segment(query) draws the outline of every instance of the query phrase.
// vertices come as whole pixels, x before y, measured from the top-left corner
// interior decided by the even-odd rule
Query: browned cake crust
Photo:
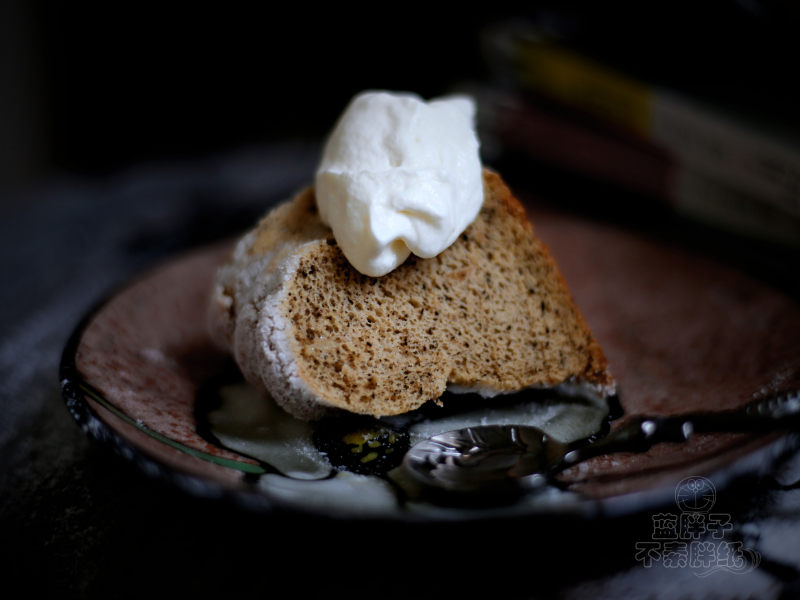
[[[536,237],[523,207],[496,173],[484,170],[485,201],[479,216],[451,247],[433,259],[412,258],[389,274],[375,279],[358,273],[342,254],[330,232],[319,220],[311,187],[269,213],[258,226],[240,241],[230,263],[219,272],[210,319],[217,338],[231,350],[247,379],[274,397],[286,410],[303,419],[315,419],[334,409],[378,416],[405,413],[441,396],[447,387],[455,391],[475,391],[488,397],[534,386],[554,386],[565,382],[586,383],[602,393],[611,393],[614,385],[603,352],[588,328],[546,246]]]

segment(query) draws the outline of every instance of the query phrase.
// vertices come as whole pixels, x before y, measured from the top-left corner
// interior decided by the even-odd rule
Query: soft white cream
[[[370,91],[355,96],[339,119],[328,139],[315,178],[316,197],[321,219],[331,228],[339,246],[351,264],[363,274],[376,277],[388,273],[404,262],[411,252],[426,259],[435,256],[450,246],[476,217],[483,202],[482,168],[475,126],[475,104],[471,98],[464,96],[443,97],[426,102],[414,94]]]

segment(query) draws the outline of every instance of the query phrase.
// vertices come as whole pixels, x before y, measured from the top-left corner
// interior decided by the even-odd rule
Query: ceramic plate
[[[764,471],[797,445],[796,434],[697,434],[684,444],[659,444],[646,453],[599,456],[564,473],[565,486],[498,505],[473,505],[430,499],[408,480],[398,463],[405,449],[416,441],[466,424],[505,423],[534,424],[563,440],[582,438],[634,414],[667,415],[696,410],[720,410],[737,407],[760,395],[800,388],[800,306],[784,294],[732,268],[622,230],[560,214],[534,213],[537,232],[551,248],[578,303],[605,350],[619,386],[619,415],[602,399],[549,392],[521,394],[487,405],[466,397],[445,397],[445,407],[389,421],[344,420],[311,424],[294,420],[243,383],[229,357],[210,342],[205,329],[206,300],[215,271],[231,249],[229,243],[199,248],[155,267],[106,300],[80,323],[65,349],[61,367],[62,388],[69,411],[90,436],[106,442],[149,474],[167,479],[194,495],[231,499],[257,511],[286,509],[333,517],[414,520],[470,519],[560,513],[582,516],[627,513],[672,500],[676,483],[690,476],[705,476],[718,485],[743,474]],[[390,452],[374,451],[373,436],[391,436]]]

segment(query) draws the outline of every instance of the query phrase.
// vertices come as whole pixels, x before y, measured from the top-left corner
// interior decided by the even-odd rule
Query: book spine
[[[675,164],[665,152],[646,142],[632,143],[631,139],[592,129],[562,116],[543,109],[516,97],[505,95],[482,103],[483,116],[490,122],[487,127],[506,150],[521,151],[541,162],[583,174],[666,202],[670,202],[674,181]]]
[[[800,154],[791,147],[748,130],[739,124],[702,109],[689,100],[665,91],[653,96],[651,109],[652,121],[650,138],[668,150],[691,169],[707,176],[740,188],[743,192],[760,199],[791,215],[800,216]]]
[[[514,47],[514,56],[509,59],[516,67],[516,77],[523,86],[559,101],[567,106],[581,110],[591,115],[623,127],[645,138],[650,136],[652,88],[601,64],[594,62],[555,44],[537,40],[523,40]]]
[[[485,125],[506,151],[522,152],[541,163],[552,165],[627,189],[664,202],[683,215],[721,229],[774,243],[800,247],[800,217],[789,214],[740,187],[674,162],[667,153],[647,142],[633,137],[614,135],[606,129],[597,130],[558,114],[553,113],[513,95],[495,94],[483,98],[481,105]]]
[[[523,38],[515,46],[512,61],[516,68],[516,77],[523,86],[571,107],[623,128],[662,147],[672,155],[676,162],[707,177],[725,181],[727,185],[739,187],[753,197],[791,215],[800,215],[800,153],[789,145],[780,143],[729,119],[724,118],[678,95],[650,86],[590,60],[559,45],[536,39]]]
[[[672,198],[672,205],[677,212],[692,219],[709,224],[716,228],[781,245],[800,248],[800,218],[787,214],[773,205],[762,202],[751,194],[688,169],[684,169],[676,173]]]

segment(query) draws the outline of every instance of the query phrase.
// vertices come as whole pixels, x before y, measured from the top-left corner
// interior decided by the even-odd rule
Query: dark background
[[[199,596],[275,596],[276,586],[293,585],[298,597],[382,596],[388,598],[462,596],[583,598],[638,597],[675,588],[708,598],[706,583],[690,573],[670,572],[651,588],[633,572],[633,545],[650,526],[647,514],[634,523],[491,523],[460,528],[434,528],[322,522],[281,515],[258,517],[216,501],[198,501],[162,482],[150,480],[83,433],[65,409],[58,382],[58,366],[66,340],[84,313],[111,289],[175,253],[244,226],[313,171],[316,146],[352,95],[366,88],[408,89],[429,98],[467,82],[496,83],[480,41],[489,26],[519,16],[565,33],[577,47],[649,80],[689,90],[727,108],[741,108],[772,121],[783,134],[797,132],[798,3],[718,0],[706,2],[530,2],[522,14],[492,3],[438,10],[431,3],[375,4],[351,13],[340,5],[241,3],[67,2],[36,0],[0,0],[0,408],[0,591],[17,582],[30,595],[64,598],[148,597],[156,590]],[[782,561],[746,580],[731,578],[721,597],[777,597],[780,582],[795,582],[786,595],[794,598],[800,577],[797,547],[800,492],[796,486],[781,503],[746,492],[730,496],[767,520],[784,510],[791,521],[764,533],[765,548]],[[762,256],[736,238],[715,236],[677,221],[658,227],[644,219],[634,226],[729,261],[800,295],[795,261],[781,250]],[[595,578],[599,583],[570,595],[562,589]],[[590,200],[606,211],[604,188],[593,188]],[[283,142],[309,142],[299,148]]]
[[[530,2],[522,12],[493,3],[443,10],[430,3],[372,4],[357,11],[336,3],[240,3],[72,2],[33,0],[6,0],[0,8],[0,193],[12,191],[52,172],[95,176],[143,161],[203,156],[278,139],[323,136],[352,94],[367,88],[412,90],[428,98],[464,81],[491,81],[480,40],[488,26],[514,17],[533,18],[567,32],[576,46],[655,82],[691,89],[720,103],[746,106],[780,120],[782,128],[796,127],[797,96],[790,83],[796,77],[798,7],[791,1],[717,0],[706,2]]]

